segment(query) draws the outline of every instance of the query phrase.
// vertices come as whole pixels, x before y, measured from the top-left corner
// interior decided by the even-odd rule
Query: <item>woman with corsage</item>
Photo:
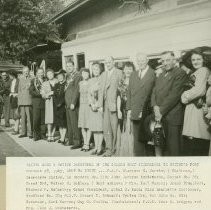
[[[65,95],[66,81],[65,74],[66,74],[65,70],[60,70],[60,71],[56,73],[58,81],[59,82],[55,84],[54,92],[54,96],[55,114],[55,124],[58,128],[59,126],[60,137],[60,141],[59,139],[58,143],[65,143],[65,138],[67,130],[66,112],[65,103]]]
[[[134,156],[133,153],[133,139],[132,135],[131,124],[129,119],[127,119],[127,112],[126,108],[127,98],[127,93],[128,89],[129,81],[131,74],[135,69],[134,64],[131,62],[126,62],[123,69],[123,77],[118,87],[117,107],[117,111],[119,123],[118,127],[117,142],[117,147],[116,154],[119,156]]]
[[[99,102],[98,104],[100,87],[101,85],[100,80],[100,76],[102,72],[101,66],[99,62],[98,64],[97,62],[92,64],[92,70],[93,76],[89,81],[89,92],[88,97],[90,109],[89,116],[89,126],[88,124],[89,129],[92,133],[94,137],[94,143],[95,145],[92,155],[100,155],[104,152],[102,151],[103,135],[103,114],[99,109]]]

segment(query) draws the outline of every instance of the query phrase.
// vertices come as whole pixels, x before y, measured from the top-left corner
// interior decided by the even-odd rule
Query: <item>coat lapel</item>
[[[116,72],[115,68],[110,76],[110,79],[108,76],[108,70],[106,73],[106,89],[108,89],[110,87],[111,81],[114,79]]]
[[[151,77],[151,75],[150,70],[152,69],[148,69],[148,70],[142,79],[139,77],[139,72],[137,72],[139,71],[135,72],[135,78],[136,82],[133,84],[137,84],[135,86],[135,92],[140,90],[140,88],[144,87],[144,86]]]
[[[175,70],[174,69],[171,71],[165,76],[165,72],[163,72],[160,76],[159,82],[159,86],[158,90],[160,90],[164,88],[174,76],[174,72]]]

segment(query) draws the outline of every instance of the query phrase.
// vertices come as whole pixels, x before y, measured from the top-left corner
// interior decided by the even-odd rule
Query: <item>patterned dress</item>
[[[120,109],[122,113],[122,117],[121,121],[119,118],[119,122],[117,136],[117,155],[120,156],[134,156],[133,151],[134,142],[133,141],[133,136],[131,130],[131,124],[130,119],[128,122],[127,116],[127,112],[126,108],[127,98],[128,84],[126,84],[124,79],[122,79],[118,87],[118,96],[120,97],[121,101]]]

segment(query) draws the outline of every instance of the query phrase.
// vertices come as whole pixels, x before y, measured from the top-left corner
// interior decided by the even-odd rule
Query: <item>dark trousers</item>
[[[45,109],[43,108],[38,107],[33,105],[33,132],[34,138],[38,138],[38,139],[42,137],[45,137],[46,132],[45,119]]]
[[[181,146],[182,136],[182,125],[173,125],[164,119],[163,122],[163,126],[165,134],[166,140],[166,148],[165,155],[170,156],[180,156],[181,152],[180,150]]]
[[[210,141],[209,140],[199,139],[189,139],[186,137],[184,137],[184,153],[183,151],[184,156],[208,156],[209,152],[210,145]]]
[[[66,108],[67,124],[67,131],[69,143],[71,145],[77,145],[75,146],[81,145],[81,136],[80,129],[78,127],[78,108],[76,108],[73,110],[72,110],[68,108],[67,110]]]
[[[142,119],[140,120],[132,120],[133,128],[134,145],[134,156],[146,156],[146,137],[144,129],[144,120]]]
[[[4,105],[3,109],[4,113],[5,125],[8,126],[10,125],[10,121],[9,123],[10,117],[10,97],[9,96],[5,96],[4,99]]]

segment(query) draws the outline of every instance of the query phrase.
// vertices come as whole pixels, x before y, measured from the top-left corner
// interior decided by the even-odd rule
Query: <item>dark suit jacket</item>
[[[12,109],[16,109],[18,106],[18,97],[13,95],[10,96],[10,105]],[[14,92],[11,92],[11,94],[13,93],[18,94],[18,91],[19,79],[17,78],[15,83]],[[11,82],[10,87],[10,91],[11,91],[12,81]]]
[[[1,86],[0,95],[2,95],[4,97],[9,96],[10,93],[11,79],[9,79],[9,77],[4,81],[5,80],[1,80]]]
[[[32,104],[33,108],[41,109],[45,109],[45,101],[42,97],[40,93],[40,92],[37,91],[34,84],[34,79],[32,79],[29,90],[30,94],[32,97]]]
[[[67,108],[70,108],[70,105],[73,104],[75,105],[75,107],[79,105],[79,83],[81,80],[81,76],[79,72],[75,72],[74,75],[67,86],[65,93],[65,103]]]
[[[160,111],[162,115],[167,121],[169,124],[176,125],[183,125],[184,110],[183,106],[181,102],[181,94],[183,93],[185,84],[187,80],[187,75],[184,71],[177,67],[175,67],[171,70],[170,70],[166,76],[165,75],[166,72],[164,72],[157,78],[153,92],[152,97],[152,101],[151,99],[152,107],[156,105],[160,107]]]
[[[142,111],[142,117],[146,112],[146,107],[150,101],[149,99],[150,99],[155,80],[155,74],[153,69],[149,67],[148,71],[146,73],[142,79],[140,79],[138,71],[134,71],[131,75],[129,83],[127,98],[127,110],[131,110],[131,119],[134,120],[138,120],[140,119],[139,116]]]

